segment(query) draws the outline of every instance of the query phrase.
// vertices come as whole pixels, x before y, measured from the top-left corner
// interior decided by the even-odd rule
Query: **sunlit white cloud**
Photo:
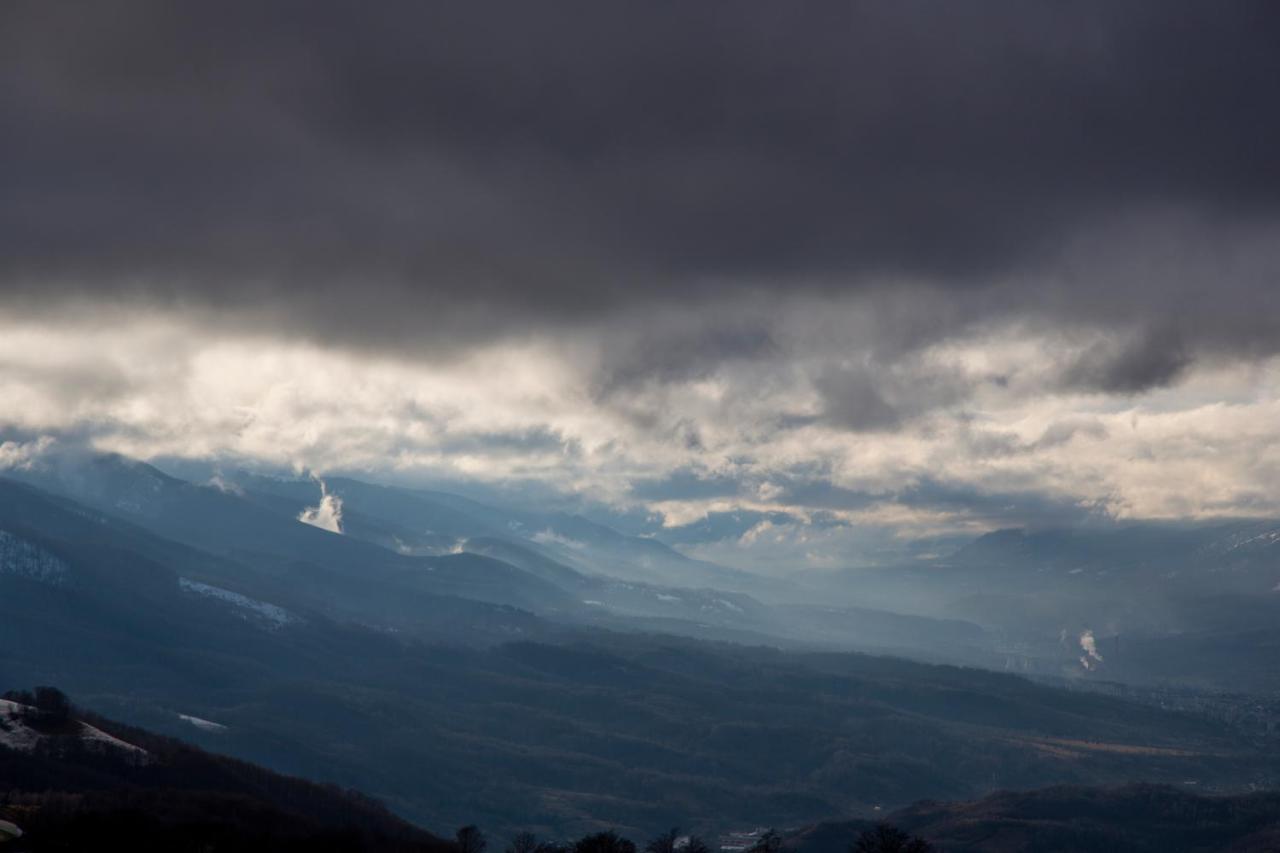
[[[834,567],[879,551],[886,541],[973,533],[1003,525],[1073,523],[1085,518],[1176,519],[1280,514],[1280,362],[1203,362],[1169,385],[1133,395],[1081,389],[1054,382],[1060,367],[1105,337],[1038,331],[1011,324],[921,348],[871,376],[878,393],[899,412],[893,424],[850,424],[850,413],[830,418],[825,374],[875,362],[855,345],[831,349],[786,330],[794,316],[780,317],[768,353],[715,361],[697,372],[617,385],[602,395],[596,381],[615,341],[607,334],[557,339],[532,335],[434,359],[389,356],[287,339],[204,331],[181,317],[156,314],[122,329],[74,322],[0,321],[0,431],[15,436],[0,446],[3,465],[25,464],[56,436],[141,458],[176,457],[388,476],[404,481],[534,482],[623,509],[644,508],[671,530],[717,513],[740,510],[779,515],[745,532],[686,545],[691,553],[740,565],[772,562]],[[832,306],[855,322],[860,306]]]
[[[34,441],[22,442],[12,440],[0,442],[0,472],[15,469],[20,470],[31,466],[55,442],[51,436],[42,436]]]

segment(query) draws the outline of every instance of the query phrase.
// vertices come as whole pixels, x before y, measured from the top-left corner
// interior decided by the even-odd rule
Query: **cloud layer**
[[[891,423],[849,422],[857,404],[832,412],[826,354],[810,357],[800,343],[780,338],[765,358],[595,393],[593,382],[609,345],[501,342],[446,362],[388,359],[261,337],[231,339],[165,318],[110,331],[61,323],[38,328],[29,320],[0,327],[0,392],[10,439],[0,456],[14,464],[29,464],[40,452],[78,441],[140,457],[165,456],[358,474],[421,483],[468,482],[570,495],[620,513],[638,510],[679,544],[710,557],[754,565],[831,565],[863,561],[887,547],[886,537],[925,538],[1016,525],[1041,527],[1149,517],[1176,520],[1280,513],[1280,360],[1193,368],[1175,385],[1140,395],[1100,393],[1057,383],[1058,363],[1075,364],[1108,342],[985,335],[931,349],[898,367],[885,392],[901,414]]]
[[[26,459],[41,434],[147,456],[224,457],[292,465],[541,485],[662,518],[694,547],[771,547],[817,564],[845,559],[879,535],[1116,518],[1276,513],[1276,359],[1280,348],[1280,115],[1270,106],[1280,82],[1280,9],[1267,2],[666,4],[345,2],[52,4],[17,0],[0,10],[0,95],[8,131],[0,136],[0,439],[0,459]]]
[[[756,1],[723,6],[576,3],[418,4],[299,3],[6,5],[0,47],[6,116],[1,287],[40,305],[55,296],[128,297],[239,315],[315,337],[379,346],[432,346],[665,305],[694,310],[726,300],[772,302],[782,294],[912,290],[919,317],[898,334],[932,338],[981,313],[1045,310],[1051,320],[1138,323],[1191,357],[1202,335],[1218,346],[1273,346],[1275,326],[1244,305],[1276,271],[1274,229],[1280,196],[1280,119],[1270,105],[1280,76],[1274,3],[1153,3],[823,3],[792,7]],[[1170,355],[1152,352],[1153,364],[1127,381],[1162,381]],[[1105,367],[1080,372],[1081,381],[1109,382]],[[1209,286],[1233,298],[1203,298]]]

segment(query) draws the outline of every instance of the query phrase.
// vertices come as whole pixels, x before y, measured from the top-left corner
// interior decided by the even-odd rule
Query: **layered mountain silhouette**
[[[1066,690],[972,667],[913,662],[891,654],[963,662],[996,661],[990,630],[973,623],[811,599],[788,599],[707,586],[696,561],[688,585],[629,577],[606,553],[661,554],[668,569],[687,562],[666,546],[601,534],[602,547],[580,528],[544,537],[546,519],[428,494],[416,516],[413,493],[351,481],[325,481],[326,493],[341,500],[341,534],[298,519],[322,494],[309,479],[198,485],[117,456],[0,480],[0,687],[58,683],[94,711],[289,773],[364,791],[424,827],[447,827],[474,822],[500,832],[528,830],[560,838],[613,827],[642,838],[676,824],[708,833],[762,822],[783,827],[839,816],[875,814],[923,799],[971,799],[996,789],[1145,781],[1233,792],[1274,784],[1280,767],[1270,743],[1219,719],[1106,696]],[[442,551],[405,539],[416,528],[452,543]]]

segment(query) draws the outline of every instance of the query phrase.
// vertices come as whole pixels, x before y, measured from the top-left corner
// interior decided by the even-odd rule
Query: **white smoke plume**
[[[231,494],[239,496],[243,496],[244,492],[243,488],[235,482],[222,476],[221,472],[216,472],[206,484],[217,489],[225,494]]]
[[[317,506],[305,508],[298,517],[299,521],[335,533],[342,534],[342,502],[341,498],[328,492],[327,487],[322,479],[312,476],[321,487],[321,498]]]
[[[1080,648],[1085,652],[1080,658],[1080,662],[1086,670],[1091,670],[1096,668],[1098,664],[1103,662],[1103,657],[1097,650],[1095,638],[1092,629],[1086,629],[1081,634],[1079,638]]]
[[[26,470],[32,467],[36,462],[56,440],[50,436],[42,436],[35,441],[22,443],[10,440],[0,443],[0,470]]]

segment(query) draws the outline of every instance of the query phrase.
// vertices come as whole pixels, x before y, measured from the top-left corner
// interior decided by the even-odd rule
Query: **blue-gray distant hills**
[[[524,829],[560,837],[613,826],[641,837],[675,824],[710,832],[763,823],[783,827],[898,808],[922,799],[970,799],[1000,788],[1144,781],[1230,792],[1276,785],[1280,768],[1272,742],[1215,717],[1035,683],[1024,678],[940,661],[999,664],[1004,629],[958,618],[902,614],[797,590],[789,601],[777,584],[687,559],[664,545],[577,520],[510,512],[462,499],[336,479],[324,487],[342,500],[342,535],[297,519],[320,499],[320,486],[296,479],[201,486],[120,457],[104,457],[0,482],[0,688],[56,683],[93,710],[296,775],[360,789],[429,829],[476,822],[500,833]]]

